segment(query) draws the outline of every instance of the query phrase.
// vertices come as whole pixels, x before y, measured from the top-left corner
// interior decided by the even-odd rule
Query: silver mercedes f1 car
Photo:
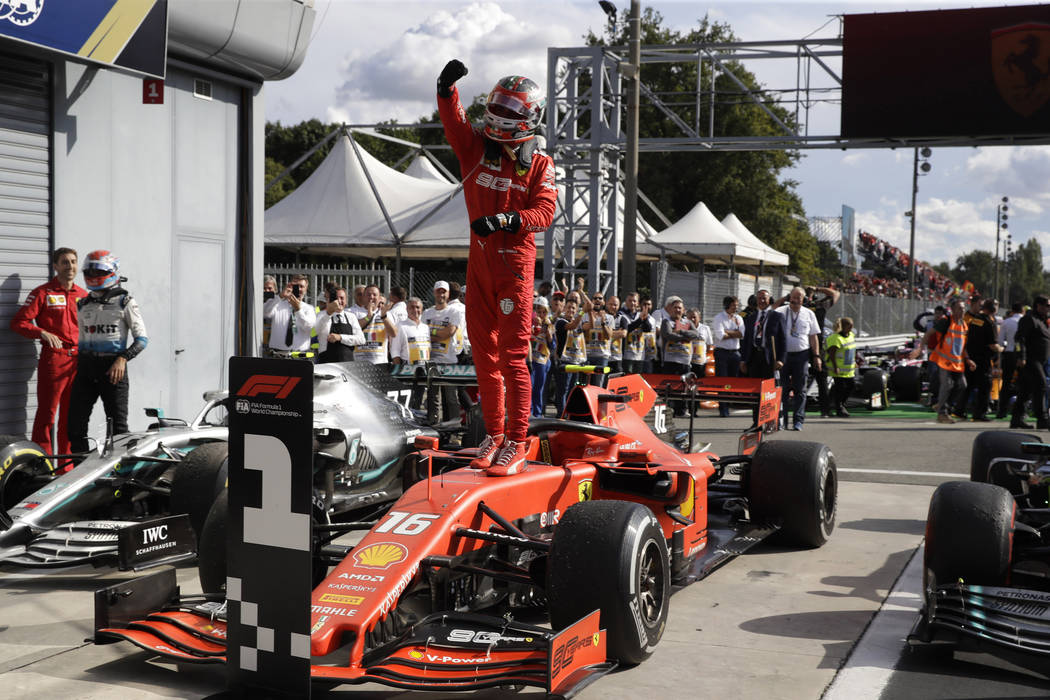
[[[206,392],[204,406],[190,422],[164,417],[158,409],[146,409],[157,420],[144,431],[111,436],[64,474],[39,446],[18,436],[0,437],[0,565],[51,568],[88,564],[139,569],[195,556],[197,539],[213,502],[226,487],[227,411],[236,409],[225,391]],[[314,367],[314,510],[323,521],[365,508],[382,509],[402,494],[402,465],[417,436],[438,434],[420,422],[399,399],[402,387],[387,375],[361,363],[332,363]]]

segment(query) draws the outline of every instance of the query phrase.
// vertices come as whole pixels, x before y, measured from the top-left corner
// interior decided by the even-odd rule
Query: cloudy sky
[[[449,58],[462,59],[471,72],[460,84],[464,95],[484,94],[501,75],[523,73],[546,85],[546,48],[580,46],[589,28],[599,33],[606,21],[596,1],[540,0],[502,2],[441,0],[391,1],[315,0],[316,18],[312,42],[302,68],[288,80],[266,85],[267,118],[288,124],[311,118],[365,124],[390,119],[410,123],[434,111],[434,80]],[[1016,245],[1034,236],[1044,248],[1044,267],[1050,267],[1050,147],[936,148],[931,159],[932,171],[919,179],[916,249],[918,258],[936,263],[977,248],[994,249],[996,205],[1004,195],[1010,196],[1010,230]],[[857,210],[857,225],[907,250],[910,223],[903,213],[911,207],[912,149],[833,151],[807,150],[800,165],[786,173],[798,186],[808,216],[838,216],[844,203]],[[729,24],[742,41],[759,41],[838,36],[840,14],[1032,3],[1020,2],[908,2],[843,0],[835,2],[642,2],[662,13],[667,27],[688,32],[704,14]],[[794,64],[761,61],[745,64],[767,88],[794,86]],[[836,133],[838,129],[837,108],[811,114],[810,134]],[[616,0],[618,6],[627,7],[627,0]]]

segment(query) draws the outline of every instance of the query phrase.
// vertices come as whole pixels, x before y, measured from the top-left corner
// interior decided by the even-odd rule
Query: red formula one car
[[[473,690],[491,686],[530,685],[564,697],[620,664],[637,664],[650,656],[665,630],[673,586],[693,582],[770,535],[797,547],[820,547],[831,534],[836,518],[837,473],[834,456],[824,444],[788,441],[760,442],[762,425],[750,432],[745,454],[721,457],[710,452],[684,453],[655,437],[645,420],[658,396],[642,376],[611,379],[608,388],[576,387],[561,419],[534,419],[529,428],[529,462],[519,473],[469,468],[475,450],[439,451],[435,438],[420,438],[411,479],[419,479],[315,587],[312,597],[311,675],[315,683],[330,685],[373,682],[401,688]],[[215,602],[198,605],[174,597],[174,575],[167,584],[155,579],[147,591],[125,584],[97,595],[96,642],[125,640],[180,661],[221,662],[225,660],[223,611]],[[780,395],[772,380],[703,378],[691,389],[704,399],[759,402],[761,421],[775,426]],[[160,610],[146,616],[139,597]]]

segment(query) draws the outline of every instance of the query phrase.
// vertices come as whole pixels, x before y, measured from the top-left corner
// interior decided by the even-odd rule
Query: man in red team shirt
[[[32,291],[10,323],[14,332],[33,340],[40,339],[42,348],[39,359],[37,378],[37,410],[32,431],[32,440],[40,445],[48,454],[52,454],[52,428],[56,411],[59,410],[58,453],[69,454],[70,448],[67,427],[71,387],[76,371],[78,339],[77,301],[87,295],[86,291],[74,284],[78,260],[77,252],[70,248],[58,248],[52,256],[55,277]]]
[[[437,81],[439,112],[447,138],[460,163],[465,199],[472,230],[466,282],[472,292],[466,307],[467,329],[471,342],[487,436],[470,466],[497,469],[502,473],[514,473],[524,465],[531,390],[526,360],[529,353],[536,249],[533,235],[549,229],[555,212],[557,192],[552,158],[536,148],[535,131],[541,120],[546,101],[534,81],[520,76],[508,76],[499,81],[488,96],[483,129],[469,124],[454,83],[468,72],[458,59],[447,63]]]

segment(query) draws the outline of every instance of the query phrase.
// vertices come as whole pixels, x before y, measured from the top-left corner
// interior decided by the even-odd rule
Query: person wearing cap
[[[464,324],[464,308],[462,304],[449,304],[450,284],[446,281],[442,280],[435,283],[433,290],[435,305],[429,308],[423,313],[422,320],[430,328],[431,350],[431,361],[438,365],[458,365],[458,356]],[[433,421],[437,421],[438,393],[442,400],[442,421],[458,420],[460,416],[460,404],[456,386],[441,386],[439,392],[430,392],[427,397],[427,410],[428,418]]]
[[[532,382],[531,405],[531,416],[542,417],[544,413],[547,381],[552,363],[552,358],[557,356],[554,328],[550,315],[550,304],[544,296],[537,296],[534,302],[534,315],[532,328],[530,365]]]
[[[41,446],[46,454],[54,454],[52,445],[54,417],[58,413],[57,454],[69,454],[68,422],[71,390],[76,372],[79,333],[77,317],[77,302],[86,296],[88,292],[73,283],[77,273],[77,252],[71,248],[62,247],[55,250],[52,256],[52,263],[55,275],[50,281],[32,290],[11,321],[11,330],[31,340],[40,340],[41,346],[37,372],[37,407],[32,429],[32,440]]]
[[[138,304],[121,284],[126,279],[118,275],[119,259],[108,250],[97,250],[88,254],[82,271],[90,294],[78,301],[79,344],[77,373],[72,386],[68,429],[72,453],[85,453],[89,448],[87,437],[90,417],[95,403],[101,397],[107,419],[112,421],[113,434],[127,433],[129,385],[127,363],[136,357],[147,347],[148,339],[145,325]],[[127,342],[130,333],[133,342]]]

